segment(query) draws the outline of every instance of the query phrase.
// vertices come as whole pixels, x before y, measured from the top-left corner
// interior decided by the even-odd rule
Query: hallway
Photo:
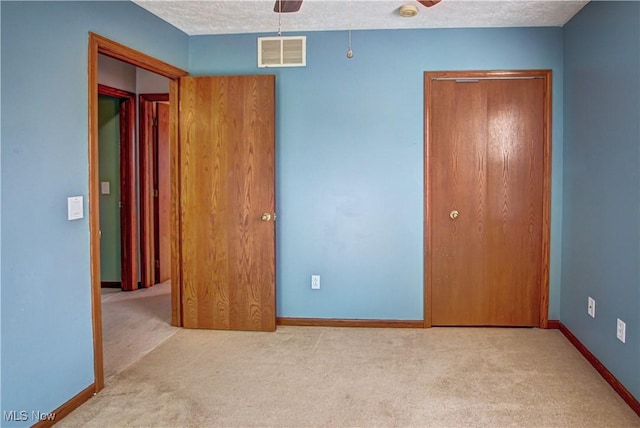
[[[171,310],[170,303],[171,284],[169,280],[149,288],[130,292],[123,292],[118,289],[102,288],[102,295],[103,335],[104,353],[104,370],[106,383],[110,384],[110,379],[147,354],[179,330],[170,325]]]

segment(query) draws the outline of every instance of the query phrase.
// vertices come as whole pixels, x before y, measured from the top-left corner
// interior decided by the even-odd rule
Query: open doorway
[[[98,157],[100,232],[100,296],[103,351],[103,376],[107,381],[141,358],[177,331],[171,324],[171,305],[170,212],[169,79],[127,63],[104,55],[98,55]],[[163,95],[153,102],[149,121],[137,116],[136,98],[141,91],[157,91]],[[145,255],[164,261],[161,269],[146,270]],[[154,220],[148,230],[144,220],[148,214]],[[149,229],[154,239],[150,241],[145,238]],[[149,196],[151,200],[151,210],[146,209]],[[152,162],[143,162],[149,155]],[[148,184],[153,192],[147,191]],[[149,125],[152,132],[146,132]]]
[[[187,72],[143,53],[93,33],[89,33],[88,56],[88,96],[89,130],[88,146],[89,154],[89,211],[91,266],[92,312],[94,344],[94,356],[95,392],[104,389],[104,380],[102,304],[100,281],[100,236],[99,199],[98,151],[98,94],[96,90],[98,83],[98,59],[99,53],[158,74],[169,79],[169,88],[170,100],[177,100],[178,92],[177,79],[188,74]],[[172,244],[172,257],[171,308],[171,325],[182,326],[181,293],[178,285],[180,272],[175,261],[179,259],[178,248]],[[172,150],[171,155],[171,183],[177,182],[178,173],[177,166],[177,133],[178,111],[176,103],[171,103],[170,108],[171,119],[170,142]],[[178,233],[175,218],[175,210],[178,200],[177,189],[172,185],[171,196],[172,215],[171,228],[172,237]]]

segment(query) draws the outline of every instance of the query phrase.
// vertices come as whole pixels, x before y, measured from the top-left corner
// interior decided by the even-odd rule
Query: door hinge
[[[158,189],[156,188],[154,188],[154,193],[153,193],[155,198],[159,197],[158,196]]]
[[[158,126],[158,121],[157,117],[154,117],[153,120],[153,126],[157,126],[156,127]]]
[[[155,262],[155,268],[158,269],[159,269],[160,265],[160,263],[158,259],[156,259]]]

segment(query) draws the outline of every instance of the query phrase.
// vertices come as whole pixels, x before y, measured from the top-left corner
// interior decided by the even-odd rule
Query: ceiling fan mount
[[[276,0],[274,7],[274,12],[279,13],[287,13],[298,12],[300,9],[302,4],[302,0]]]
[[[417,2],[426,7],[430,7],[434,6],[440,2],[442,0],[417,0],[419,1]]]

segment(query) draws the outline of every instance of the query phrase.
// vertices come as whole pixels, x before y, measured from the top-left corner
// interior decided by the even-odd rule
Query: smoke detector
[[[418,14],[418,10],[416,6],[414,5],[404,5],[399,8],[399,12],[400,16],[407,18],[413,17],[417,15]]]

